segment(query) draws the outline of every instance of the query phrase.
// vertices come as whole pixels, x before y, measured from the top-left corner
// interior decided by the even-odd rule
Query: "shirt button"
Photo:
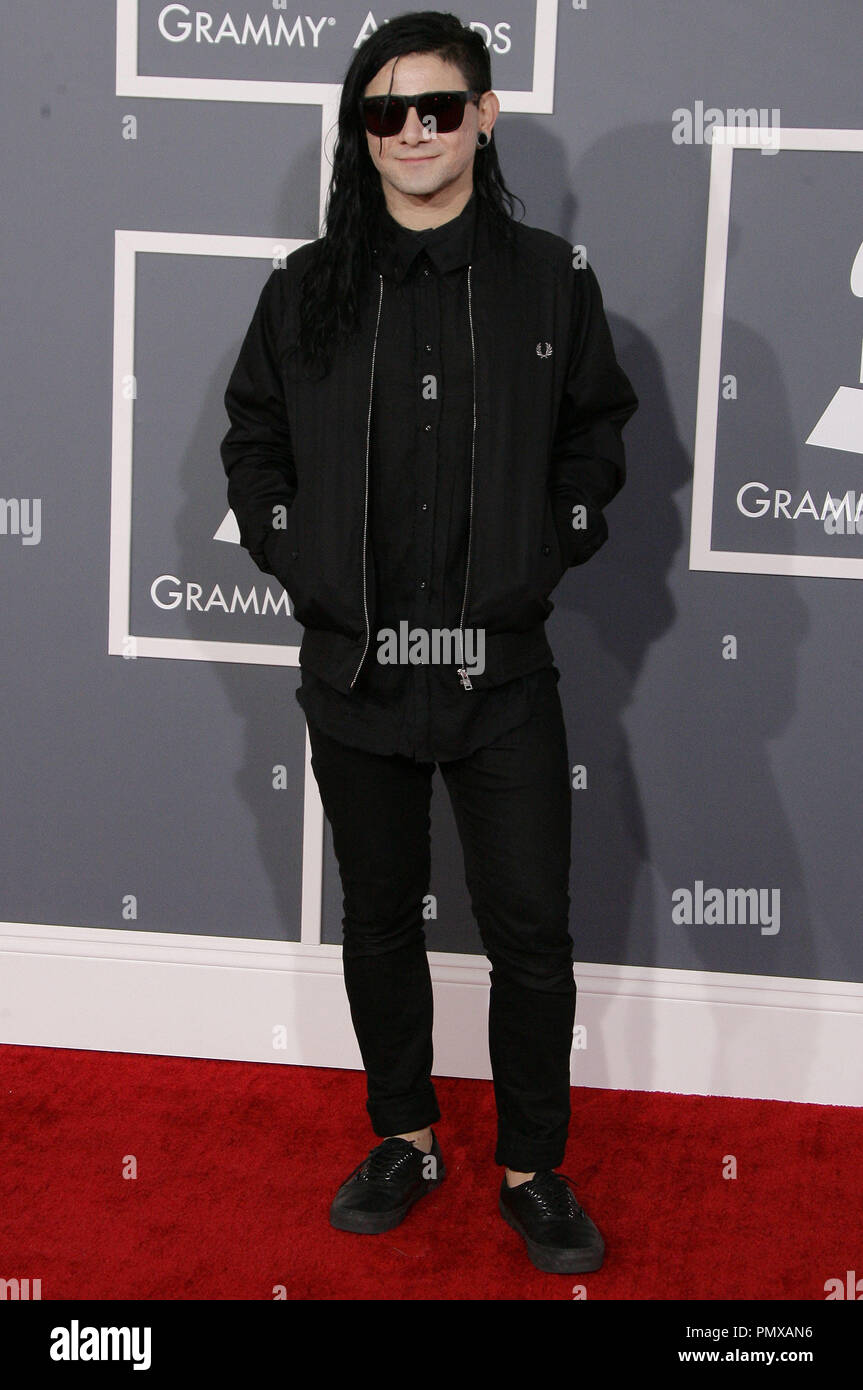
[[[419,583],[419,588],[423,591],[426,587],[426,581],[424,580],[420,580]]]
[[[425,351],[427,352],[431,352],[432,350],[432,345],[428,343],[425,346]]]
[[[432,429],[432,425],[428,422],[424,427],[424,431],[429,433]]]
[[[542,545],[542,554],[547,555],[551,553],[551,547],[547,544]]]
[[[423,274],[426,278],[430,273],[429,268],[425,265],[423,268]]]
[[[421,508],[424,512],[428,509],[428,505],[425,501],[421,504]]]

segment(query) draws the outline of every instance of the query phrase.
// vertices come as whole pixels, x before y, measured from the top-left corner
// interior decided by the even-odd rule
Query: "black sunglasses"
[[[415,107],[421,124],[430,116],[434,122],[433,129],[441,133],[449,133],[459,128],[463,121],[465,106],[468,101],[477,101],[480,95],[476,90],[429,92],[411,96],[387,94],[360,99],[360,108],[367,131],[374,136],[385,137],[397,135],[404,127],[410,107]]]

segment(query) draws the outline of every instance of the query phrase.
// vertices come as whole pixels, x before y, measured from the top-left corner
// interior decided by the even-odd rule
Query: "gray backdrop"
[[[860,126],[863,11],[858,1],[591,0],[586,10],[559,4],[553,114],[502,113],[496,131],[505,178],[527,205],[526,220],[586,245],[603,290],[618,354],[642,401],[626,433],[630,481],[608,510],[611,540],[594,560],[563,578],[550,622],[573,763],[587,766],[587,787],[573,791],[573,928],[579,960],[861,981],[860,747],[861,591],[855,580],[688,568],[710,146],[674,143],[672,112],[684,106],[779,108],[782,126],[840,130]],[[304,735],[295,667],[108,655],[107,642],[110,531],[114,229],[298,239],[317,235],[321,116],[319,106],[115,95],[116,12],[110,4],[69,0],[60,7],[5,5],[3,65],[3,498],[41,500],[40,543],[24,544],[8,504],[0,522],[4,818],[0,914],[6,920],[290,940],[299,938]],[[736,398],[719,402],[712,544],[719,551],[862,556],[860,534],[831,534],[813,516],[747,518],[734,499],[747,480],[800,496],[863,490],[863,437],[828,450],[804,442],[839,386],[860,388],[863,299],[853,296],[848,276],[863,235],[860,152],[735,153],[721,371],[736,378]],[[213,540],[227,510],[218,443],[227,426],[221,395],[269,265],[265,260],[179,254],[137,256],[130,630],[142,636],[296,645],[301,633],[291,617],[160,608],[150,595],[157,576],[264,594],[268,583],[238,546]],[[138,73],[174,77],[338,82],[369,4],[336,0],[314,46],[211,44],[159,35],[160,4],[140,0]],[[432,949],[479,952],[446,793],[435,778]],[[780,890],[781,928],[675,922],[672,894],[696,886]],[[493,80],[500,90],[531,86],[535,7],[495,0],[458,13],[498,28]],[[327,836],[323,940],[340,941],[341,889]],[[285,17],[262,0],[222,1],[212,21]],[[176,37],[192,5],[162,18]],[[137,920],[122,919],[122,897],[137,894]],[[287,791],[272,788],[273,765],[287,766]],[[123,139],[123,119],[137,117],[137,139]],[[723,656],[725,636],[737,637],[736,660]],[[375,6],[379,22],[405,6]]]

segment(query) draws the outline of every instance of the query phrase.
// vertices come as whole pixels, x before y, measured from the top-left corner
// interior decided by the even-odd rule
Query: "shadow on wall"
[[[639,397],[640,407],[625,429],[628,481],[608,510],[610,541],[589,564],[568,573],[557,590],[548,632],[562,675],[560,690],[568,725],[571,763],[588,766],[588,789],[574,792],[572,918],[576,960],[810,978],[819,976],[802,864],[772,771],[768,743],[783,732],[795,713],[797,650],[808,629],[808,614],[795,582],[785,577],[689,571],[688,552],[710,150],[673,146],[668,127],[655,125],[616,132],[588,148],[570,171],[566,147],[534,122],[522,121],[505,164],[507,181],[528,203],[526,217],[586,246],[606,299],[635,305],[639,326],[608,313],[617,354]],[[776,935],[762,934],[758,926],[676,925],[672,920],[672,892],[698,879],[708,887],[779,887],[789,915]],[[781,365],[764,339],[733,319],[725,324],[722,361],[742,382],[759,380],[769,401],[784,403],[769,420],[770,448],[789,461],[796,456]],[[743,1009],[735,1038],[716,1038],[713,1055],[717,1090],[730,1049],[747,1055],[758,1012]],[[647,1086],[654,1064],[654,1039],[635,1035],[624,1044]],[[543,186],[567,188],[557,208],[529,196],[531,170],[542,170]],[[802,1036],[799,1055],[788,1061],[798,1075],[815,1048]],[[737,635],[739,659],[722,660],[723,635]],[[729,250],[730,274],[742,235],[732,222]]]

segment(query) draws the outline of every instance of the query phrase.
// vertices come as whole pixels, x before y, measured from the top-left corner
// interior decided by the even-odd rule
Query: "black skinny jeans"
[[[437,764],[446,784],[462,846],[471,904],[491,967],[488,1036],[498,1121],[495,1162],[521,1172],[557,1166],[563,1161],[570,1116],[570,1060],[576,1004],[572,938],[569,932],[571,805],[566,734],[556,682],[552,678],[543,687],[527,722],[464,758]],[[422,917],[423,899],[430,889],[430,799],[435,763],[369,753],[343,744],[309,724],[312,765],[330,826],[344,894],[343,968],[352,1019],[367,1076],[367,1108],[375,1135],[384,1136],[421,1129],[441,1119],[431,1076],[433,999]]]

